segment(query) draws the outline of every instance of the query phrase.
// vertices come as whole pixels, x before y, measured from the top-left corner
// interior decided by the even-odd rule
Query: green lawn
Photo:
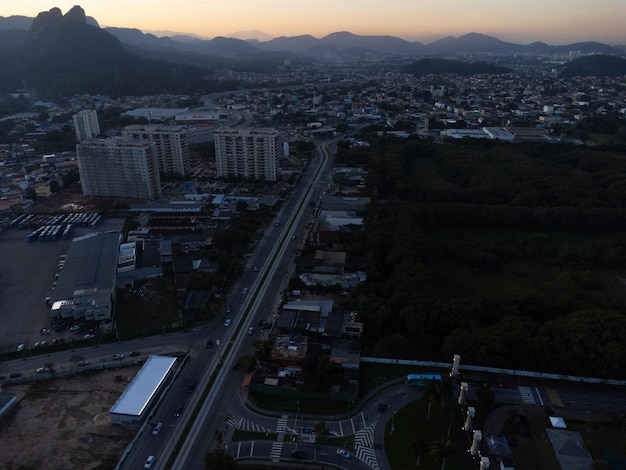
[[[414,470],[416,466],[417,454],[411,444],[422,440],[425,447],[421,454],[419,469],[431,470],[440,470],[443,463],[430,453],[434,442],[450,439],[452,452],[448,457],[446,463],[446,469],[457,469],[470,470],[478,467],[469,455],[468,451],[470,444],[468,433],[461,430],[463,419],[460,406],[457,413],[452,416],[451,431],[449,438],[447,437],[449,422],[444,416],[440,403],[433,403],[431,410],[431,418],[427,420],[428,403],[420,400],[410,404],[395,414],[387,423],[385,435],[385,450],[391,466],[392,470]]]

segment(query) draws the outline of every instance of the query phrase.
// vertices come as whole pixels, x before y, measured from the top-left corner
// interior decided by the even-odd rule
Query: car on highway
[[[305,459],[306,457],[306,456],[305,452],[297,450],[295,450],[291,453],[291,457],[293,458],[300,459]]]
[[[160,431],[163,425],[161,422],[159,422],[155,425],[154,426],[152,432],[153,435],[157,435]]]
[[[36,373],[40,374],[49,372],[51,370],[47,367],[40,367],[36,369]]]
[[[25,346],[23,343],[19,344],[17,347],[17,351],[21,351],[24,350]]]
[[[227,313],[231,313],[232,309],[231,305],[230,307],[229,305],[226,310]]]
[[[145,465],[144,463],[144,468],[150,469],[152,466],[154,462],[155,458],[153,455],[150,455],[146,460]]]
[[[112,359],[115,360],[120,360],[124,358],[124,354],[120,353],[112,355]]]
[[[196,387],[196,383],[192,383],[188,388],[188,393],[190,393],[190,394],[194,392]]]
[[[226,319],[224,326],[227,327],[229,327],[231,323],[231,319]]]
[[[250,326],[248,330],[248,335],[252,335],[254,332],[254,327]]]
[[[248,288],[244,288],[243,291],[243,295],[247,295],[248,293]]]
[[[183,406],[180,406],[174,411],[173,416],[176,417],[180,417],[181,414],[183,410]]]
[[[336,453],[346,459],[350,459],[351,457],[351,455],[347,450],[343,449],[339,448],[341,449],[337,449]]]
[[[213,347],[213,342],[212,340],[208,340],[205,344],[205,348],[209,349]]]
[[[141,353],[137,351],[131,351],[129,354],[129,356],[139,356]]]
[[[254,265],[253,270],[254,272],[258,272],[258,268],[255,266]]]
[[[22,374],[20,373],[14,372],[16,373],[11,373],[9,377],[12,378],[18,378],[22,376]]]
[[[382,412],[388,409],[389,405],[385,403],[379,403],[378,408],[377,407],[378,412]]]

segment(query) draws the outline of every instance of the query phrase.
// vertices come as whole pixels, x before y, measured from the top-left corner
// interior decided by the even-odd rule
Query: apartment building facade
[[[281,140],[277,130],[268,128],[250,129],[225,128],[216,130],[214,134],[216,160],[218,177],[227,178],[241,178],[271,181],[277,181],[279,174],[279,164],[282,151]]]
[[[130,125],[125,127],[122,133],[122,138],[138,139],[147,140],[155,144],[157,158],[159,171],[162,176],[187,176],[190,172],[190,164],[187,133],[186,127],[180,126],[151,125]]]
[[[96,137],[100,134],[100,130],[98,118],[96,110],[82,110],[72,116],[76,137],[79,142]]]
[[[91,139],[83,141],[77,145],[77,154],[79,165],[79,171],[83,193],[87,196],[112,197],[131,199],[152,200],[161,196],[161,185],[155,148],[155,144],[146,140],[116,138],[114,139]]]

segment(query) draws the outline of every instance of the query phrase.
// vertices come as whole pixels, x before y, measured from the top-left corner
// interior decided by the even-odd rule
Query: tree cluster
[[[626,293],[625,289],[626,219],[626,155],[615,151],[540,144],[512,145],[477,144],[440,146],[421,142],[380,143],[369,148],[368,193],[374,199],[365,222],[369,238],[368,281],[353,292],[353,301],[365,322],[365,344],[370,353],[390,357],[449,358],[456,352],[468,362],[507,368],[522,368],[591,376],[614,377],[621,375],[619,360],[626,352]]]

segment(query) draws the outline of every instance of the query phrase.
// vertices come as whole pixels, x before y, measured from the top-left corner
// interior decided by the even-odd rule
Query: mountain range
[[[586,54],[593,53],[620,55],[626,50],[626,46],[613,46],[597,42],[585,42],[558,46],[537,42],[526,45],[503,41],[491,36],[475,33],[466,34],[459,37],[449,36],[427,44],[416,41],[409,41],[389,35],[356,35],[349,32],[336,32],[320,38],[308,35],[275,38],[263,41],[252,39],[245,40],[232,37],[216,37],[212,39],[203,39],[193,35],[175,34],[168,36],[159,36],[130,28],[105,27],[104,30],[114,35],[124,44],[153,51],[158,50],[225,57],[266,52],[294,53],[302,56],[317,57],[332,54],[350,55],[375,54],[413,55],[452,54],[539,54],[566,53],[573,50]],[[0,32],[11,30],[28,30],[34,19],[23,16],[0,17]],[[86,16],[88,24],[98,26],[97,20]]]
[[[427,44],[407,41],[393,36],[361,36],[346,32],[338,32],[319,38],[308,35],[276,38],[264,41],[220,37],[204,39],[189,35],[178,35],[161,37],[135,29],[110,27],[101,28],[96,20],[87,16],[81,6],[75,6],[64,15],[56,8],[40,13],[35,19],[22,16],[0,17],[0,61],[3,65],[3,72],[0,76],[0,90],[10,91],[22,87],[24,82],[39,92],[62,94],[80,93],[131,94],[135,95],[165,92],[180,93],[201,89],[212,91],[229,85],[222,83],[212,83],[206,78],[217,68],[261,72],[274,70],[288,59],[293,62],[298,61],[363,57],[400,57],[407,61],[430,57],[459,55],[466,57],[566,53],[571,50],[587,53],[620,56],[620,48],[596,42],[578,43],[565,46],[551,46],[540,42],[524,45],[505,42],[493,37],[472,33],[457,38],[449,37]],[[428,67],[448,67],[452,64],[430,63]]]

